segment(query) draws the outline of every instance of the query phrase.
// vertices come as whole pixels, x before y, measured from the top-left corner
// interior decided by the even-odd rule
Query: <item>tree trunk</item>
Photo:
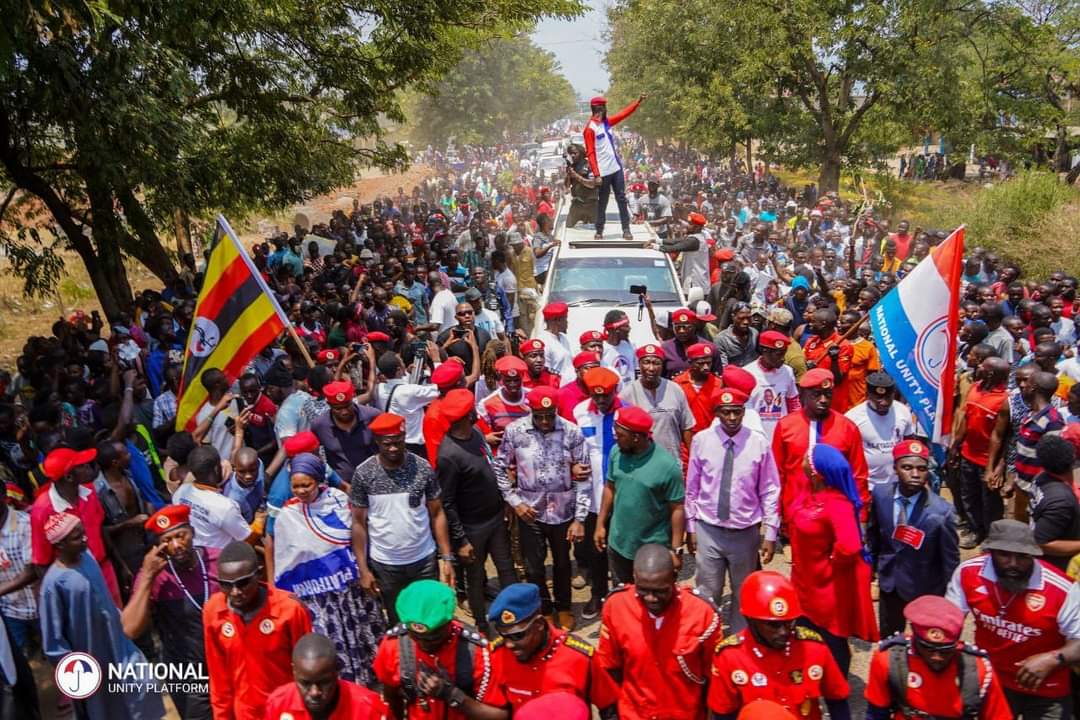
[[[120,265],[122,275],[115,274],[106,270],[91,242],[84,236],[72,244],[78,253],[87,271],[96,294],[106,318],[114,318],[123,313],[130,313],[133,308],[133,298],[122,263]]]
[[[128,224],[136,233],[135,237],[126,236],[124,246],[128,253],[137,259],[165,285],[171,284],[177,276],[177,272],[160,241],[153,223],[129,187],[117,188],[117,196],[124,210],[124,214]]]
[[[179,208],[175,208],[173,215],[174,230],[177,246],[177,252],[182,264],[184,255],[193,254],[190,232],[190,225],[187,213]]]
[[[1053,161],[1055,172],[1067,172],[1069,169],[1069,159],[1067,127],[1059,123],[1056,128],[1056,138],[1055,151]]]
[[[133,296],[121,253],[121,244],[128,235],[115,211],[113,195],[98,179],[93,170],[88,168],[81,173],[86,182],[87,193],[90,203],[93,231],[93,250],[89,256],[81,249],[80,253],[110,320],[114,317],[117,310],[129,312],[133,304]],[[116,307],[111,314],[100,288],[107,285],[110,303]]]
[[[821,196],[829,192],[835,192],[839,190],[839,185],[841,170],[841,155],[839,151],[834,149],[830,149],[825,152],[820,169],[818,181],[818,195]]]
[[[753,173],[753,164],[752,141],[752,137],[748,135],[745,140],[746,160],[747,172],[751,174]]]

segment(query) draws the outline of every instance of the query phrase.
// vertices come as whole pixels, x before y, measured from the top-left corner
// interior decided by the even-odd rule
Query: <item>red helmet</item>
[[[791,621],[803,615],[794,586],[788,578],[775,571],[755,571],[747,577],[740,590],[740,610],[745,618],[772,621]]]

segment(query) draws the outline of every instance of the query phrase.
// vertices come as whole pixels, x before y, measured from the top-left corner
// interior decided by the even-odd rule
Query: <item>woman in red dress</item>
[[[804,469],[811,482],[811,492],[796,500],[788,528],[792,549],[792,579],[802,606],[806,625],[821,633],[844,674],[848,673],[851,657],[848,638],[855,637],[870,641],[879,640],[879,634],[871,597],[871,567],[864,552],[859,513],[862,505],[849,463],[840,450],[825,444],[817,444],[806,458]]]

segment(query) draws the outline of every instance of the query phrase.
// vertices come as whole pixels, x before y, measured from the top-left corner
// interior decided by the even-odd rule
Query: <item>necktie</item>
[[[908,508],[909,498],[901,497],[897,499],[900,505],[896,526],[900,526],[908,524]]]
[[[734,459],[735,456],[734,449],[735,442],[731,439],[727,439],[724,444],[725,448],[725,456],[722,468],[720,487],[718,493],[717,520],[724,521],[729,520],[730,514],[731,486],[733,473]]]

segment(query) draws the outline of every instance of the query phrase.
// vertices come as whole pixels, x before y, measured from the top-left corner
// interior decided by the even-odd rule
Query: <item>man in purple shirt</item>
[[[748,395],[734,388],[720,388],[713,399],[718,422],[693,436],[687,469],[685,502],[689,550],[696,555],[698,585],[706,589],[718,604],[723,593],[726,577],[730,575],[732,590],[731,616],[728,624],[733,634],[747,627],[738,603],[740,587],[747,576],[757,568],[756,556],[760,550],[762,565],[771,562],[780,523],[778,508],[780,492],[779,475],[768,440],[762,435],[742,425]]]

